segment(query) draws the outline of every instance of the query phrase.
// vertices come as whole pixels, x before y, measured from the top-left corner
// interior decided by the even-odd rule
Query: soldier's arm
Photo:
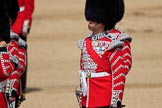
[[[12,62],[13,61],[16,65],[14,68],[14,69],[10,75],[7,80],[7,83],[5,92],[8,99],[8,101],[12,102],[13,101],[17,98],[15,97],[18,96],[19,89],[20,81],[19,83],[20,79],[20,73],[17,71],[20,65],[19,66],[18,51],[18,43],[14,40],[13,40],[9,43],[13,45],[14,46],[8,46],[7,48],[10,54],[10,58]]]
[[[19,58],[19,62],[20,66],[19,66],[18,70],[21,74],[21,76],[24,72],[26,67],[26,59],[27,59],[26,55],[27,43],[23,40],[20,38],[18,42],[19,48],[18,47],[19,51],[19,54],[18,52]]]
[[[122,103],[121,105],[123,96],[125,81],[125,76],[124,67],[123,63],[124,64],[122,51],[121,48],[117,48],[112,50],[111,50],[109,54],[109,60],[112,72],[112,93],[111,106],[116,108],[117,107],[121,107]]]
[[[32,17],[34,10],[34,0],[25,0],[25,14],[23,27],[22,32],[23,32],[23,36],[27,36],[30,31],[32,19]]]
[[[131,50],[130,42],[129,41],[125,41],[124,44],[124,46],[122,50],[124,61],[125,71],[126,75],[130,70],[132,65],[132,61]]]
[[[125,74],[126,74],[130,71],[132,64],[131,48],[130,42],[131,44],[132,39],[129,35],[123,32],[122,31],[118,38],[120,41],[124,42],[124,45],[122,49],[123,56],[124,60]]]
[[[124,43],[122,41],[118,40],[112,40],[112,42],[110,44],[108,52],[108,59],[109,61],[112,74],[112,93],[111,106],[114,107],[121,107],[121,105],[123,94],[125,82],[125,78],[124,65],[124,60],[123,56],[122,49],[124,45]]]

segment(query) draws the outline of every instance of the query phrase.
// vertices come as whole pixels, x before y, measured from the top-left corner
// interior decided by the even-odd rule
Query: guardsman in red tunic
[[[18,0],[19,5],[20,9],[19,14],[18,12],[18,16],[15,22],[12,26],[12,28],[11,26],[13,32],[19,35],[21,39],[24,39],[22,40],[27,41],[27,37],[30,31],[32,23],[32,17],[34,10],[34,0]],[[25,71],[22,77],[21,76],[22,91],[25,92],[26,90],[26,86],[27,74],[26,70],[27,72],[27,65],[26,65],[26,69],[23,71]],[[22,52],[24,53],[28,52],[26,51]],[[26,60],[26,64],[27,64],[27,58]]]
[[[85,19],[89,22],[88,27],[91,32],[86,38],[79,40],[78,45],[81,50],[80,68],[79,72],[80,78],[80,85],[82,93],[81,100],[81,107],[84,108],[122,108],[122,101],[124,90],[126,76],[131,67],[132,62],[131,55],[130,47],[131,37],[125,33],[115,27],[116,23],[117,23],[123,18],[124,12],[124,0],[86,0],[85,13]]]

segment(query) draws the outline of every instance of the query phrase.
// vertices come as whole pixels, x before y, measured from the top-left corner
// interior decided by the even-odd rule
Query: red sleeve
[[[19,94],[20,90],[19,91],[20,87],[20,73],[17,71],[13,71],[11,75],[10,75],[8,79],[6,88],[10,89],[9,90],[9,92],[12,92],[14,89],[17,93],[17,96]],[[11,94],[12,93],[10,93],[10,94]]]
[[[32,19],[32,15],[34,11],[34,0],[25,0],[25,20],[31,20]]]
[[[112,50],[109,54],[109,60],[111,67],[112,74],[113,78],[114,84],[120,83],[124,84],[125,81],[123,81],[123,76],[125,79],[124,65],[124,61],[122,51],[120,48],[119,48]]]
[[[19,52],[18,47],[18,43],[16,41],[12,41],[9,43],[13,46],[8,46],[7,48],[10,54],[10,56],[16,57],[16,58],[18,61],[17,67],[13,69],[12,73],[11,74],[8,79],[8,84],[6,87],[8,90],[9,88],[8,92],[12,92],[14,90],[18,92],[19,90],[19,85],[20,77],[20,73],[16,70],[18,69],[20,65],[19,64],[19,59],[18,54]]]
[[[126,41],[124,43],[124,48],[123,46],[122,50],[124,61],[125,73],[127,74],[131,68],[132,64],[131,50],[130,42]]]
[[[9,91],[15,90],[17,92],[17,96],[20,92],[20,78],[22,75],[25,69],[26,63],[26,50],[22,47],[17,48],[19,49],[18,56],[19,61],[19,65],[17,69],[13,71],[11,75],[9,76],[8,81],[8,85],[11,85],[9,86],[8,87]]]
[[[25,20],[31,20],[32,19],[32,15],[34,11],[34,0],[25,0]]]
[[[111,104],[116,106],[117,105],[117,101],[122,100],[123,96],[124,89],[125,83],[125,79],[124,64],[122,50],[119,48],[117,48],[111,51],[110,52],[108,56],[109,56],[109,61],[111,66],[112,76],[112,97]]]
[[[19,47],[19,65],[18,72],[20,72],[21,76],[24,72],[26,67],[26,52],[25,48],[21,47]]]

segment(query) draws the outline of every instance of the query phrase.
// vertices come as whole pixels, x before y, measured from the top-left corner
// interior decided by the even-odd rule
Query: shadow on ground
[[[26,89],[26,93],[37,92],[39,92],[43,90],[42,88],[34,87],[29,87]]]

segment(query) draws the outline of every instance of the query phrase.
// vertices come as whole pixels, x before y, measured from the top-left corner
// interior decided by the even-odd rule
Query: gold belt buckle
[[[87,71],[89,72],[86,72],[86,78],[91,78],[91,72]]]

